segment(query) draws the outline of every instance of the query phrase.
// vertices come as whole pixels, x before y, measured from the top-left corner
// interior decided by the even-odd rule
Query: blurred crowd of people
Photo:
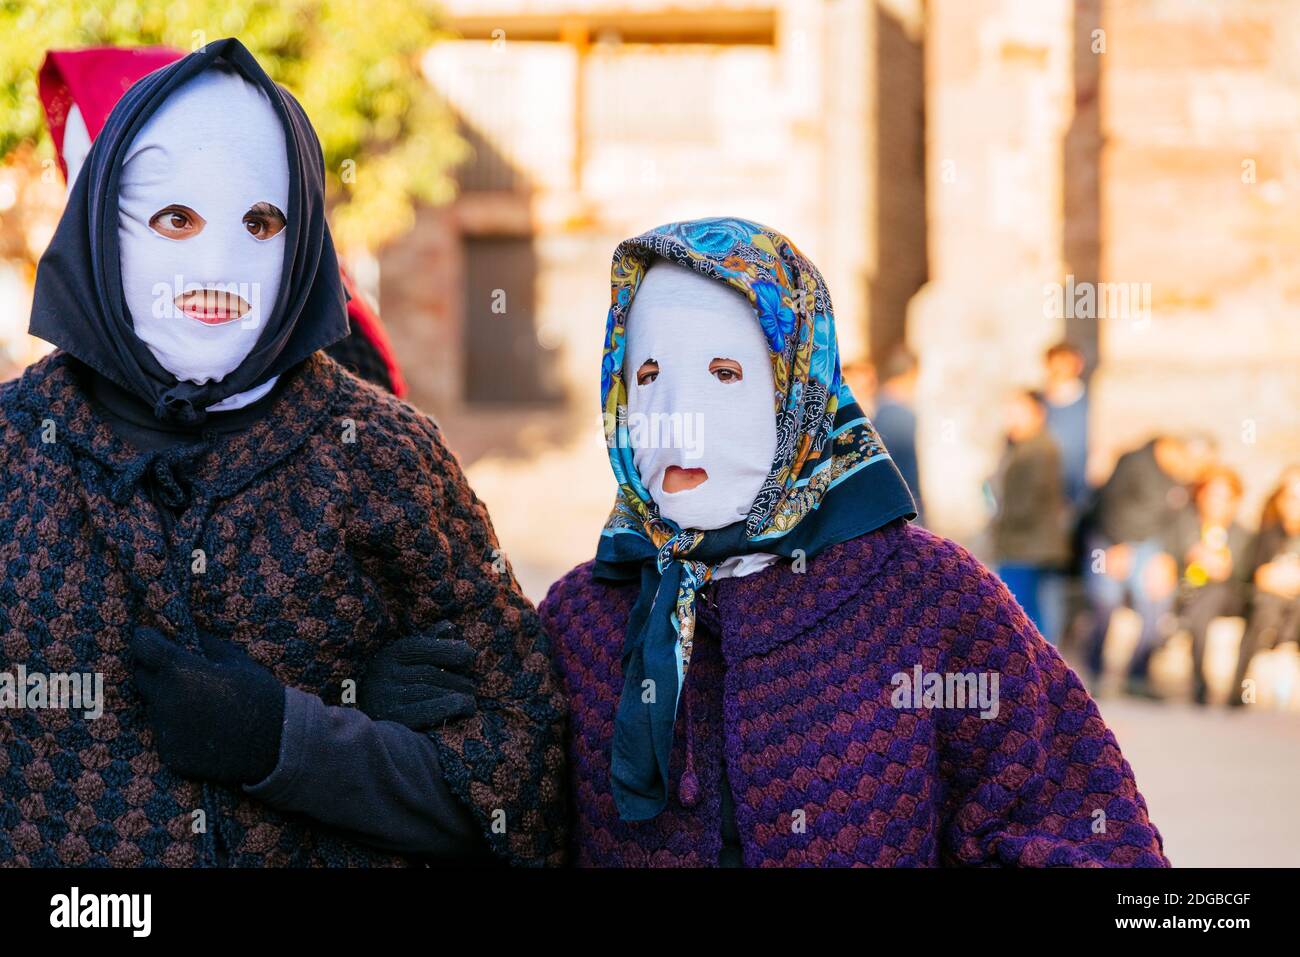
[[[1100,486],[1089,483],[1089,398],[1084,353],[1065,341],[1045,351],[1041,387],[1013,391],[1004,406],[1005,448],[987,488],[991,509],[990,544],[997,572],[1048,642],[1073,646],[1094,688],[1100,685],[1113,614],[1126,605],[1140,618],[1140,631],[1123,680],[1126,693],[1149,698],[1162,697],[1151,678],[1152,657],[1177,631],[1186,630],[1192,642],[1192,699],[1200,705],[1209,701],[1205,664],[1208,632],[1216,618],[1245,619],[1227,704],[1237,706],[1251,700],[1245,684],[1254,655],[1300,639],[1300,464],[1283,470],[1256,523],[1243,522],[1240,511],[1244,485],[1239,474],[1221,458],[1213,437],[1197,432],[1158,435],[1122,455]],[[922,509],[914,398],[920,364],[905,347],[896,348],[877,367],[861,362],[845,369],[859,390],[875,392],[875,425]]]

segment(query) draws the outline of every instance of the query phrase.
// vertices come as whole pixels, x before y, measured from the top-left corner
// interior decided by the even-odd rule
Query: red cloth
[[[101,47],[76,50],[50,50],[38,76],[38,89],[46,114],[48,127],[56,148],[60,168],[66,180],[68,170],[62,154],[67,115],[73,105],[79,107],[91,140],[97,137],[110,113],[126,90],[146,75],[181,58],[185,53],[166,47]],[[362,335],[383,361],[395,396],[405,397],[407,389],[391,346],[378,315],[362,299],[350,277],[343,271],[343,283],[349,295],[348,318],[352,329]]]
[[[390,342],[378,315],[373,311],[362,297],[350,275],[343,269],[341,273],[345,289],[350,297],[347,308],[351,328],[362,336],[369,342],[386,366],[393,394],[403,399],[407,393],[407,387],[397,362]]]
[[[100,132],[110,112],[127,89],[144,76],[183,57],[183,52],[163,47],[144,47],[134,48],[103,47],[77,50],[50,50],[38,76],[39,94],[45,109],[49,129],[58,153],[58,161],[66,179],[67,170],[62,153],[66,116],[74,104],[79,108],[92,141]]]

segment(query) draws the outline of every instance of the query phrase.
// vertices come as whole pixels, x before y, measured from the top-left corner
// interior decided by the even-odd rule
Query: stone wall
[[[1246,473],[1250,519],[1284,463],[1300,458],[1300,260],[1300,35],[1300,5],[1284,0],[1137,3],[1114,0],[1103,5],[1108,51],[1102,56],[1102,278],[1151,283],[1151,322],[1103,322],[1100,327],[1101,362],[1095,384],[1098,418],[1096,440],[1105,454],[1124,448],[1160,427],[1208,429],[1218,437],[1224,460]]]
[[[994,470],[1001,443],[1001,399],[1010,387],[1035,381],[1043,349],[1063,334],[1063,322],[1044,316],[1042,286],[1063,276],[1063,141],[1072,116],[1071,6],[1068,0],[931,0],[926,11],[926,162],[929,281],[909,304],[908,341],[921,360],[919,444],[928,523],[941,532],[970,541],[988,521],[981,483]]]
[[[1091,472],[1103,480],[1117,455],[1162,430],[1206,429],[1218,437],[1224,460],[1246,476],[1248,521],[1284,463],[1300,457],[1300,383],[1294,373],[1299,347],[1300,265],[1292,254],[1300,237],[1300,55],[1300,6],[1281,0],[1245,4],[1227,0],[933,0],[927,19],[927,190],[931,280],[911,304],[907,337],[922,357],[922,460],[930,521],[941,531],[972,540],[987,520],[979,485],[994,467],[1001,442],[999,399],[1010,387],[1038,383],[1042,348],[1067,333],[1094,359]],[[1122,306],[1115,293],[1132,293],[1128,305],[1108,315],[1064,315],[1045,308],[1045,286],[1070,281]]]
[[[741,215],[784,230],[822,268],[834,296],[844,354],[854,357],[901,338],[907,301],[925,278],[921,71],[921,0],[775,0],[767,4],[710,4],[726,17],[687,16],[680,4],[648,2],[495,2],[451,5],[449,13],[468,38],[434,46],[426,60],[426,73],[462,118],[479,155],[461,178],[466,189],[450,209],[421,215],[414,233],[381,254],[380,306],[410,373],[413,400],[436,413],[452,411],[463,397],[464,237],[516,234],[533,237],[539,358],[554,364],[570,402],[591,405],[606,307],[609,257],[617,240],[662,222],[710,215]]]

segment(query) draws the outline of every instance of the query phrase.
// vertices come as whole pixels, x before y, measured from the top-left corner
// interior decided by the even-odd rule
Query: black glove
[[[235,644],[204,634],[200,636],[204,658],[186,649],[153,628],[136,628],[131,644],[135,682],[143,700],[162,762],[180,775],[230,785],[253,784],[267,777],[278,763],[285,706],[285,689],[267,669],[253,661]]]
[[[374,719],[395,721],[415,730],[425,731],[451,720],[468,717],[475,709],[474,682],[470,675],[476,653],[467,642],[448,637],[457,633],[449,622],[442,622],[429,634],[399,639],[380,650],[371,661],[358,690],[358,704],[363,712]]]

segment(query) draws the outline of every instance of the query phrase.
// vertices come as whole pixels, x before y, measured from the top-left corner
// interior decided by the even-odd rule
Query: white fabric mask
[[[628,394],[629,431],[636,466],[642,482],[664,516],[684,528],[715,530],[745,518],[772,465],[777,443],[774,406],[775,389],[767,343],[752,307],[740,293],[678,264],[661,261],[652,265],[638,288],[627,318],[624,376]],[[670,493],[664,490],[664,477],[672,468],[705,470],[706,479],[694,488]],[[730,359],[740,364],[743,378],[729,382],[709,370],[714,359]],[[638,384],[638,369],[649,359],[658,363],[658,375],[644,385]]]
[[[67,188],[70,192],[83,165],[91,147],[91,139],[83,116],[78,106],[73,105],[66,116],[61,153],[67,170]]]
[[[243,220],[255,204],[268,203],[288,216],[289,171],[283,126],[264,92],[233,73],[213,70],[200,74],[176,91],[150,118],[132,142],[120,175],[119,234],[123,290],[135,331],[161,365],[180,380],[201,384],[221,380],[240,364],[255,345],[278,297],[283,266],[285,229],[264,240],[253,235]],[[187,238],[169,238],[149,225],[156,213],[170,206],[186,206],[203,219],[201,231]],[[208,311],[200,297],[183,310],[174,297],[198,289],[235,292],[250,308],[241,315]],[[270,391],[274,379],[210,407],[214,410],[237,408]]]

